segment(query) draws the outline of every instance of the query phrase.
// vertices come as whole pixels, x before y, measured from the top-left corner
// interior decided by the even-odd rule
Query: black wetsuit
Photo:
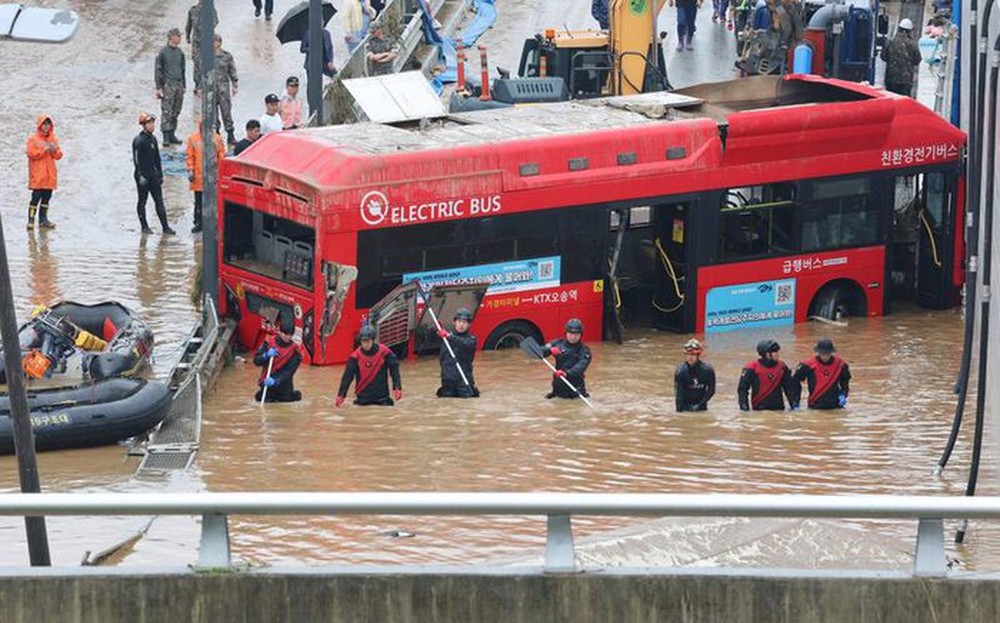
[[[391,375],[393,390],[402,390],[397,356],[389,348],[376,342],[371,349],[366,351],[359,347],[348,358],[338,391],[338,397],[345,397],[352,382],[356,380],[354,405],[376,405],[393,406],[394,402],[390,395],[388,379]]]
[[[755,410],[785,410],[785,405],[783,395],[787,397],[790,403],[797,407],[798,394],[795,390],[795,385],[790,371],[783,361],[775,361],[768,359],[759,359],[749,363],[742,369],[737,391],[740,410],[749,411],[751,407]]]
[[[279,351],[272,364],[270,376],[275,379],[276,384],[268,389],[265,399],[266,402],[293,402],[301,400],[301,392],[294,389],[293,377],[302,360],[302,356],[294,342],[287,342],[275,336],[273,346]],[[266,339],[255,354],[253,361],[256,366],[262,367],[262,372],[257,384],[262,388],[256,393],[255,400],[260,401],[263,390],[263,384],[268,375],[268,369],[269,359],[266,354],[272,346]]]
[[[473,370],[473,363],[477,346],[477,337],[469,332],[462,333],[452,332],[447,339],[456,356],[454,360],[446,347],[443,343],[440,352],[441,380],[441,386],[437,391],[437,397],[455,397],[466,398],[479,396],[479,392],[475,385]],[[469,387],[465,384],[455,364],[456,358],[469,383]]]
[[[136,210],[142,229],[147,231],[146,205],[149,195],[153,198],[157,216],[163,229],[169,230],[165,205],[163,200],[162,191],[163,176],[157,139],[154,135],[143,130],[133,139],[132,148],[134,171],[134,180],[136,185],[138,197]]]
[[[564,339],[557,339],[546,345],[542,350],[544,356],[550,356],[552,347],[557,347],[560,351],[555,361],[555,368],[566,372],[566,380],[578,390],[582,396],[589,397],[585,384],[585,373],[591,361],[592,356],[589,348],[581,340],[574,345],[571,344]],[[572,399],[577,398],[577,394],[562,380],[553,374],[552,383],[552,390],[545,398],[552,398],[556,397]]]
[[[711,365],[699,360],[692,366],[685,361],[678,365],[674,375],[676,398],[676,408],[677,412],[692,411],[701,411],[706,409],[709,401],[715,393],[716,381],[716,375]]]
[[[846,398],[849,393],[849,384],[851,375],[848,364],[842,359],[834,355],[828,363],[823,363],[817,356],[798,363],[792,378],[800,395],[802,381],[806,380],[809,390],[808,407],[812,409],[835,409],[840,408],[840,394]],[[798,403],[798,395],[794,401]]]

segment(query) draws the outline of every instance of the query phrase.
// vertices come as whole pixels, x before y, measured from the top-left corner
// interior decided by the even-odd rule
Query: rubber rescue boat
[[[38,451],[106,445],[140,434],[159,424],[167,414],[172,399],[166,383],[142,379],[138,376],[147,366],[153,350],[154,336],[147,324],[132,311],[115,301],[89,305],[63,301],[50,307],[37,307],[18,332],[22,367],[27,381],[28,405]],[[0,390],[0,455],[14,452],[9,396],[3,386]],[[0,384],[6,384],[6,369],[0,356]]]

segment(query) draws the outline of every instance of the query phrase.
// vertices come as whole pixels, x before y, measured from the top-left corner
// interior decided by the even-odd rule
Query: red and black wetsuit
[[[592,357],[590,349],[581,340],[575,344],[571,344],[564,339],[556,339],[545,346],[542,350],[545,357],[551,356],[551,348],[558,347],[561,353],[555,358],[555,368],[566,372],[566,378],[579,392],[583,397],[589,397],[585,383],[585,373],[591,362]],[[553,374],[552,383],[552,391],[545,397],[550,398],[557,397],[571,399],[577,398],[577,394],[565,383]]]
[[[797,396],[795,390],[795,385],[790,371],[784,362],[767,359],[759,359],[748,363],[742,370],[737,391],[740,410],[749,411],[752,405],[752,410],[785,410],[785,405],[783,395],[787,397],[791,404],[797,404]]]
[[[393,390],[402,390],[397,356],[389,348],[381,344],[374,343],[372,348],[366,351],[359,347],[348,358],[338,391],[338,396],[345,398],[352,382],[356,380],[354,405],[379,405],[392,406],[394,402],[389,393],[388,378],[391,374]]]
[[[814,409],[833,409],[840,408],[840,395],[846,397],[849,393],[849,383],[851,376],[848,364],[838,356],[833,355],[828,363],[823,363],[818,356],[799,362],[792,377],[801,392],[801,384],[803,380],[807,381],[809,390],[808,407]]]
[[[293,402],[301,399],[301,392],[294,389],[293,377],[302,360],[298,345],[291,341],[286,341],[276,336],[271,344],[266,339],[255,354],[253,361],[255,365],[262,367],[262,371],[257,384],[263,388],[263,384],[268,375],[268,368],[269,358],[265,355],[272,346],[279,351],[275,358],[272,366],[270,376],[275,379],[276,384],[268,389],[265,402]],[[260,401],[263,389],[257,392],[255,400]]]
[[[467,331],[463,333],[453,332],[446,338],[451,346],[455,356],[453,359],[447,348],[443,343],[440,352],[441,386],[437,391],[437,397],[453,397],[466,398],[479,396],[479,391],[476,387],[473,371],[473,365],[477,343],[477,337]],[[468,387],[463,380],[456,366],[456,360],[461,367],[469,383]]]

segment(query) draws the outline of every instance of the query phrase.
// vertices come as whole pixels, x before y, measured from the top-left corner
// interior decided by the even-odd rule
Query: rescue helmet
[[[375,329],[369,324],[365,323],[361,328],[359,332],[359,339],[363,340],[366,339],[375,339],[376,335]]]
[[[564,331],[571,333],[577,333],[582,334],[583,330],[583,324],[578,318],[572,318],[567,321],[564,327]]]
[[[836,351],[833,342],[827,338],[823,338],[818,340],[814,348],[814,351],[821,354],[831,354]]]
[[[283,314],[279,313],[275,319],[275,325],[283,334],[290,335],[294,333],[294,323],[289,314]]]
[[[914,27],[913,22],[908,18],[903,18],[898,24],[898,30],[912,31]]]
[[[768,353],[780,351],[780,345],[776,341],[768,339],[757,342],[757,352],[760,357],[764,357]]]
[[[699,340],[695,339],[690,339],[684,344],[683,349],[685,354],[690,354],[697,355],[701,354],[703,350],[703,346]]]
[[[468,309],[463,307],[458,309],[455,313],[453,320],[463,320],[471,322],[473,317],[472,312]]]
[[[143,125],[148,122],[156,120],[156,116],[145,112],[139,114],[138,121],[139,125]]]

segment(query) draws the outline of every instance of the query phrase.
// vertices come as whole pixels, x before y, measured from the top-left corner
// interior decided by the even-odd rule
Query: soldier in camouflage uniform
[[[201,76],[200,39],[200,24],[201,0],[197,0],[195,4],[189,8],[185,29],[185,34],[186,40],[192,47],[192,58],[194,73],[194,79],[195,91],[197,94]],[[218,13],[214,10],[214,19],[213,30],[218,24]]]
[[[214,40],[215,58],[214,62],[215,92],[218,111],[220,112],[227,135],[227,144],[234,145],[236,141],[234,132],[235,128],[232,116],[232,97],[236,97],[238,90],[238,76],[233,56],[227,51],[222,49],[222,35],[216,34]],[[218,116],[216,116],[216,127],[217,132],[219,127]]]
[[[179,47],[181,36],[180,29],[174,28],[169,31],[167,45],[163,47],[157,55],[155,62],[154,80],[156,88],[156,97],[161,100],[163,141],[164,147],[173,144],[177,145],[183,143],[176,136],[177,119],[183,107],[186,61],[184,53]]]
[[[918,46],[912,37],[913,25],[911,19],[905,18],[898,23],[896,36],[887,43],[881,53],[881,59],[886,62],[885,81],[885,86],[887,90],[901,95],[910,96],[913,88],[916,69],[922,59]]]

